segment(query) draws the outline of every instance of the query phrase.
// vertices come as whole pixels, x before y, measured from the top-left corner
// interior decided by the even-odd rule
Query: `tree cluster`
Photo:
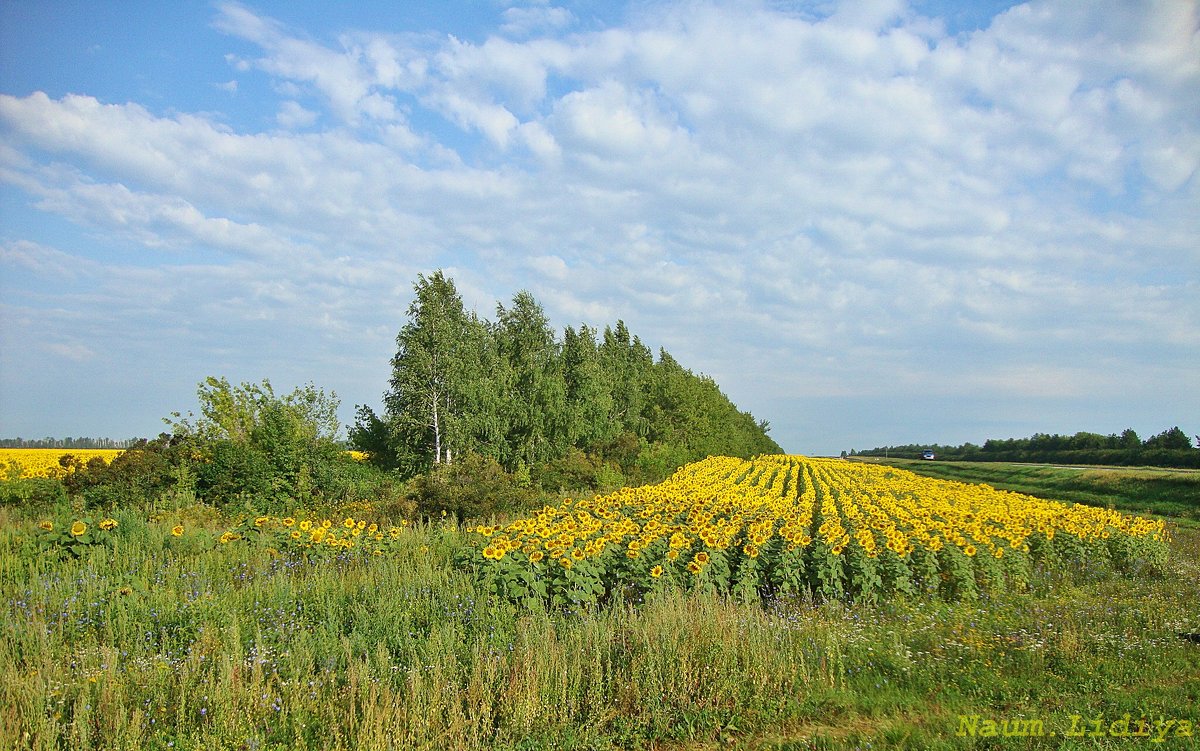
[[[1177,425],[1144,440],[1130,427],[1119,434],[1104,435],[1088,432],[1066,435],[1039,433],[1026,438],[988,439],[982,446],[970,443],[954,446],[931,444],[891,446],[852,452],[848,455],[920,458],[925,450],[933,450],[939,459],[967,461],[990,461],[1176,467],[1200,467],[1200,435],[1192,439]]]
[[[518,292],[509,306],[498,305],[494,322],[466,310],[452,280],[440,271],[417,278],[407,323],[400,329],[382,416],[368,406],[360,406],[350,436],[352,445],[370,455],[373,462],[409,477],[443,470],[472,455],[477,466],[490,463],[524,483],[552,490],[658,479],[685,463],[715,454],[744,457],[781,450],[767,434],[770,426],[737,409],[712,379],[689,371],[662,349],[657,357],[620,321],[600,332],[585,325],[556,333],[539,303],[527,292]]]
[[[84,463],[69,455],[62,458],[73,470],[62,480],[67,492],[95,508],[134,506],[161,500],[181,505],[199,501],[215,507],[263,511],[291,511],[296,507],[336,503],[374,495],[378,490],[378,473],[354,461],[338,441],[337,397],[310,384],[278,396],[269,381],[232,385],[227,379],[210,377],[198,386],[200,416],[172,414],[169,431],[152,440],[138,440],[109,463],[97,459]]]

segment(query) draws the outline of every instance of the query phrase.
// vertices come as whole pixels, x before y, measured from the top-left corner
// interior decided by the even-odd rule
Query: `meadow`
[[[514,518],[410,520],[387,504],[293,511],[287,516],[237,516],[198,504],[115,509],[89,514],[71,506],[0,508],[0,584],[5,611],[0,651],[0,724],[6,749],[76,749],[719,749],[1195,748],[1200,715],[1200,646],[1178,635],[1199,632],[1200,531],[1095,509],[1055,506],[974,486],[937,484],[880,468],[779,457],[750,462],[715,460],[690,466],[663,484],[563,502]],[[912,564],[904,581],[893,571],[870,581],[854,578],[866,561],[915,561],[931,550],[936,570]],[[839,589],[827,573],[837,558]]]

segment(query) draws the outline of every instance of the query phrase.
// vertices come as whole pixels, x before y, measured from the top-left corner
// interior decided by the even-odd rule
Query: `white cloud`
[[[306,128],[314,124],[319,117],[318,113],[306,109],[297,102],[289,100],[282,103],[276,116],[276,122],[285,129],[292,130]]]
[[[503,33],[517,37],[525,37],[538,32],[551,32],[565,28],[573,22],[574,18],[573,14],[565,8],[557,7],[544,3],[538,3],[525,7],[509,7],[502,12],[503,23],[500,29]]]

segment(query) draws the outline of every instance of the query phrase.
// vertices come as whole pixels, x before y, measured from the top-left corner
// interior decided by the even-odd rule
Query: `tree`
[[[1142,441],[1134,429],[1128,427],[1120,435],[1118,443],[1119,448],[1130,450],[1140,449],[1142,445]]]
[[[614,425],[610,419],[614,407],[612,394],[613,386],[601,362],[595,331],[586,325],[582,325],[577,333],[572,327],[565,328],[561,355],[567,410],[567,431],[569,443],[580,448],[588,448],[608,441],[615,437]]]
[[[648,430],[649,424],[643,412],[653,373],[653,357],[650,351],[636,336],[632,337],[623,321],[619,320],[614,328],[605,328],[599,353],[601,362],[612,388],[613,410],[609,419],[620,431],[645,436]]]
[[[247,443],[257,430],[261,431],[269,425],[276,431],[285,431],[292,437],[303,440],[334,440],[340,429],[337,413],[340,402],[334,392],[327,394],[310,383],[278,398],[269,380],[264,379],[258,384],[245,382],[235,387],[224,377],[218,378],[209,376],[196,388],[201,417],[197,418],[190,412],[186,418],[175,412],[167,421],[176,435],[193,435],[204,440],[227,440],[237,443]]]
[[[496,335],[501,362],[506,366],[507,380],[504,393],[507,454],[501,462],[512,472],[519,466],[534,467],[562,455],[569,443],[565,384],[556,336],[543,310],[530,293],[523,291],[515,295],[511,307],[497,306]]]
[[[1177,426],[1161,433],[1145,441],[1144,446],[1147,448],[1152,448],[1170,450],[1188,450],[1192,448],[1192,443],[1185,433]]]
[[[429,277],[420,274],[414,286],[415,297],[408,310],[409,320],[397,335],[397,352],[392,361],[392,376],[384,400],[388,427],[397,462],[419,472],[439,463],[450,463],[461,446],[466,432],[463,420],[465,403],[471,390],[467,382],[480,375],[471,371],[475,333],[454,284],[439,270]]]

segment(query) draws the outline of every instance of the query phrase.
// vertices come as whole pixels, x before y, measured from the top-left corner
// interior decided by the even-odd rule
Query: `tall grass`
[[[393,557],[289,557],[250,543],[217,545],[220,527],[190,527],[181,538],[170,535],[171,521],[147,522],[131,512],[120,518],[115,547],[97,546],[78,558],[57,558],[35,546],[36,519],[0,513],[0,585],[4,610],[0,655],[0,743],[5,749],[228,749],[855,748],[959,748],[965,740],[954,735],[959,713],[1065,717],[1073,712],[1182,715],[1200,694],[1200,649],[1174,634],[1200,628],[1194,588],[1200,536],[1185,529],[1177,535],[1171,578],[1157,580],[1104,579],[965,603],[896,600],[876,606],[792,601],[746,606],[707,596],[676,593],[579,612],[529,611],[488,596],[453,560],[466,543],[455,524],[432,524],[407,530]],[[1113,738],[1089,747],[1129,748]]]

